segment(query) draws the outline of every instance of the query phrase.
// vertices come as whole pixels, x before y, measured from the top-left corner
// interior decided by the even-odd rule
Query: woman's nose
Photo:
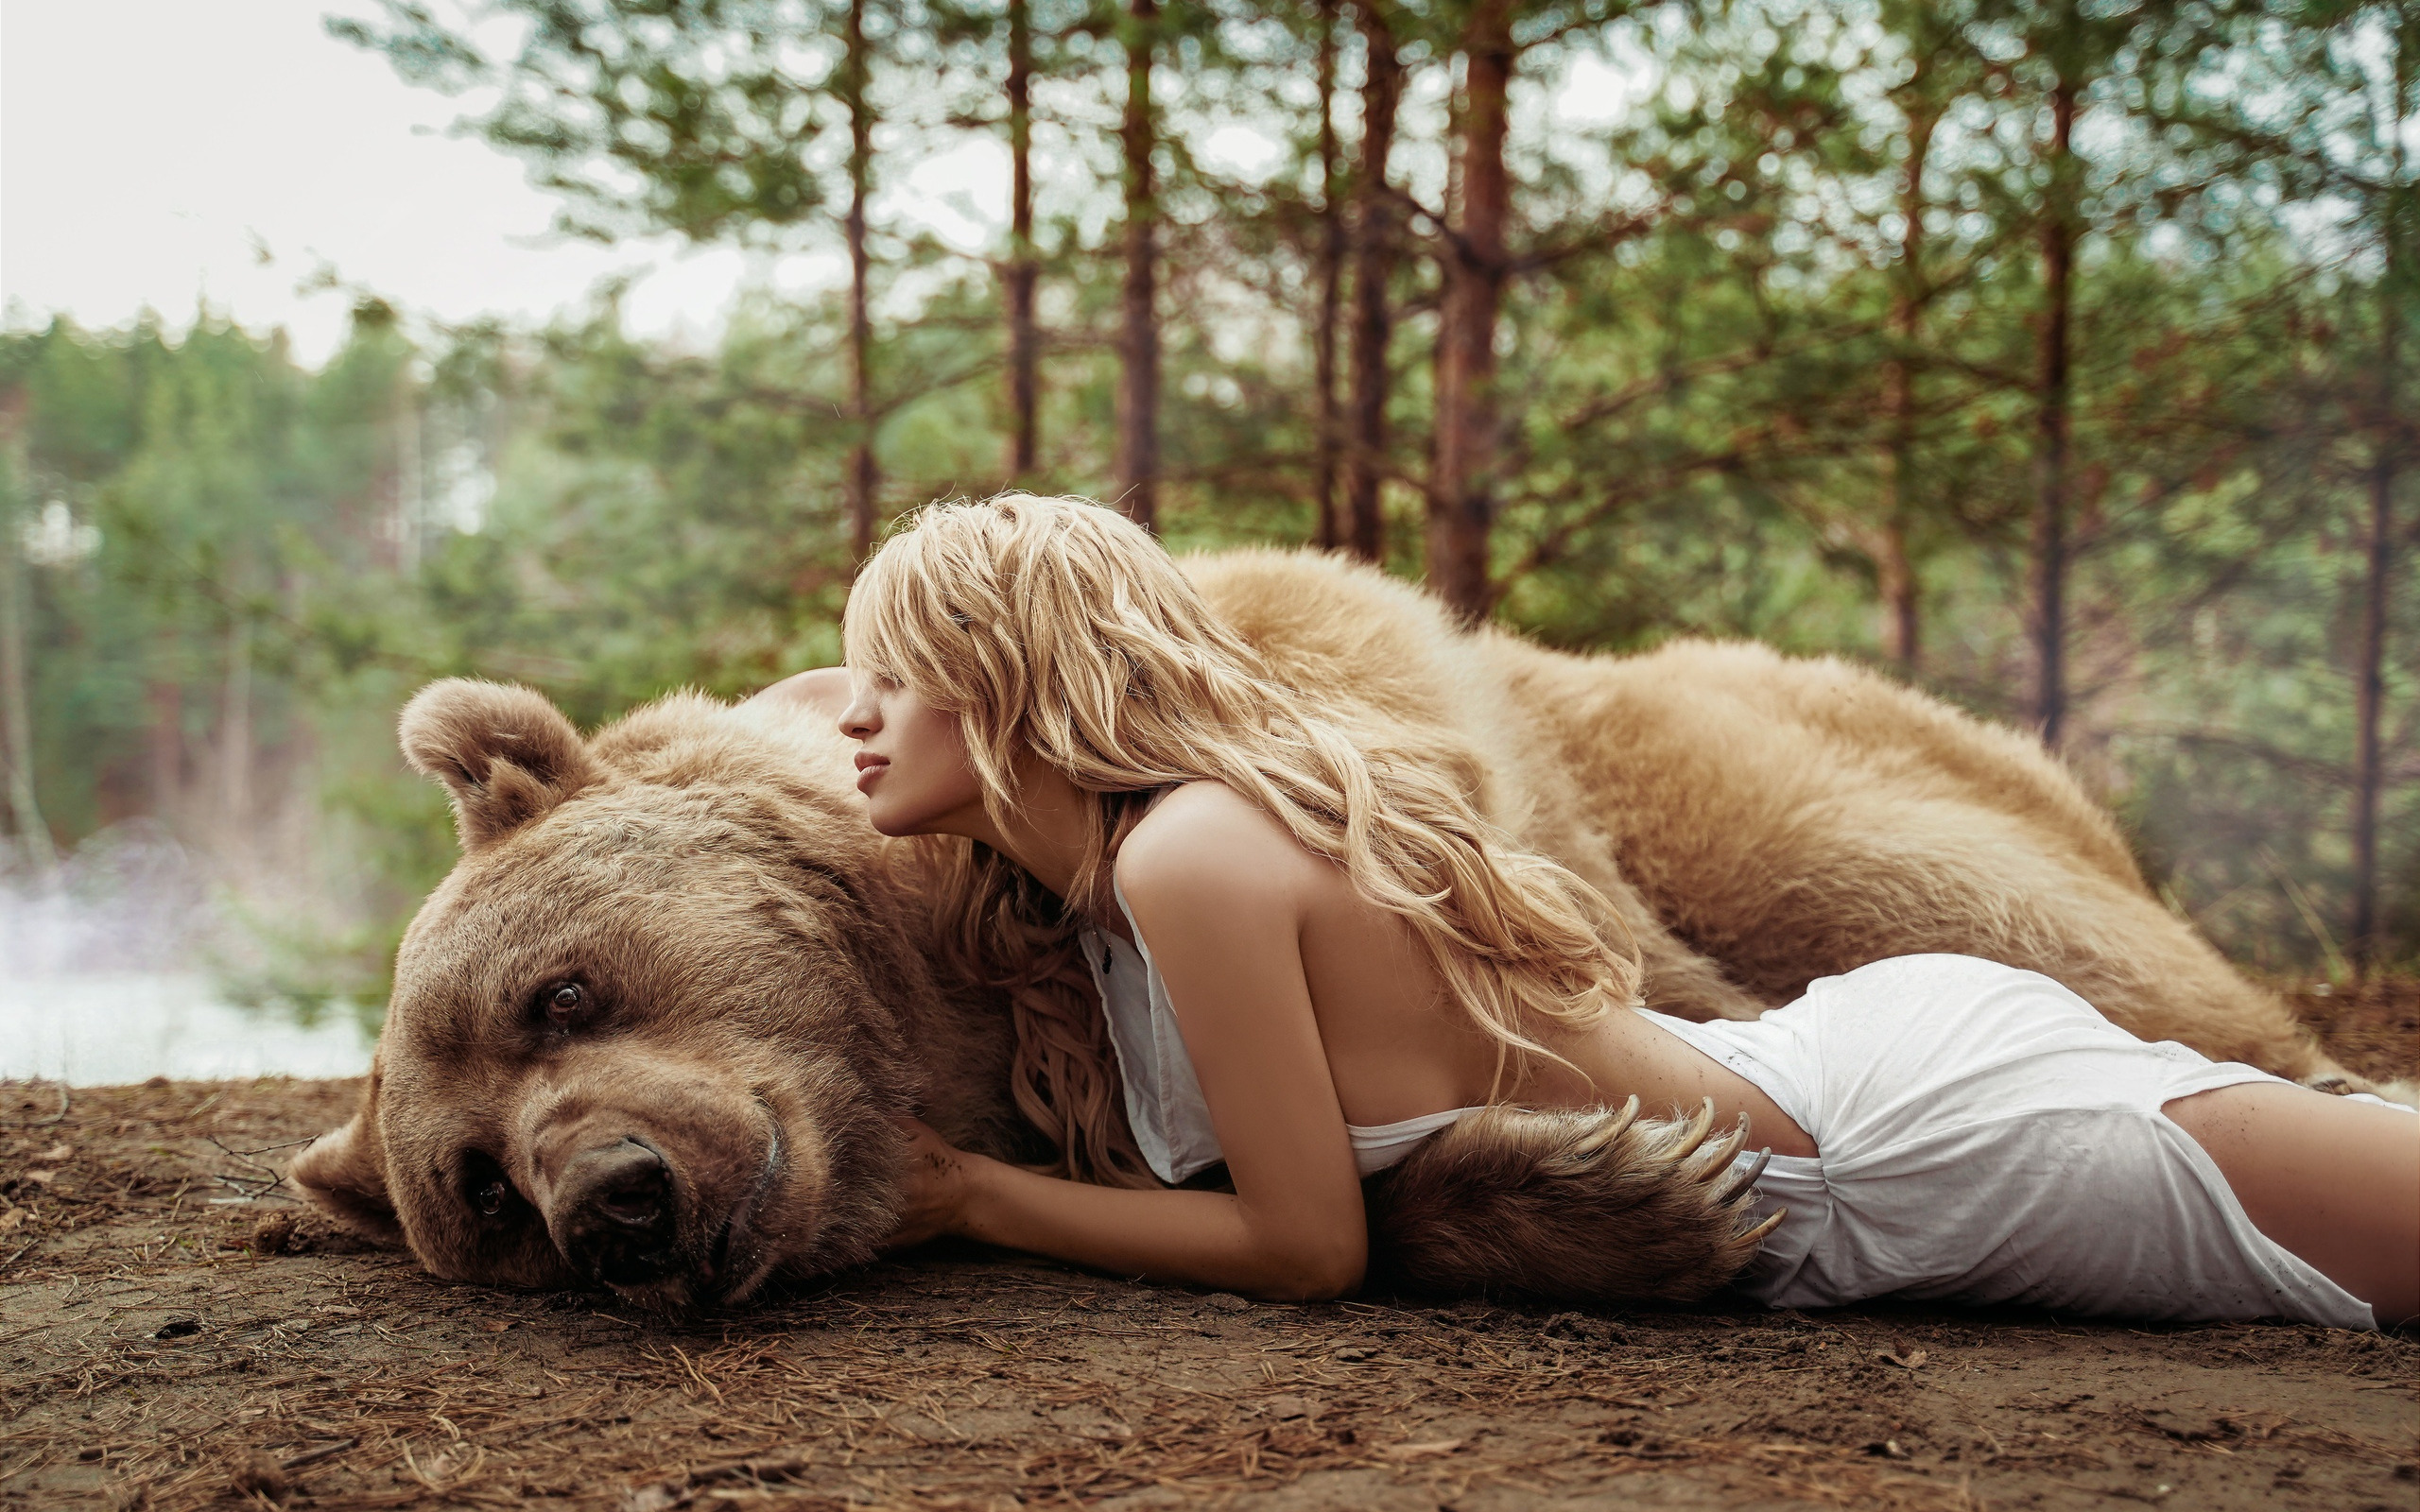
[[[840,732],[853,739],[865,740],[876,732],[882,728],[878,710],[872,699],[860,696],[854,698],[838,716],[838,725]]]

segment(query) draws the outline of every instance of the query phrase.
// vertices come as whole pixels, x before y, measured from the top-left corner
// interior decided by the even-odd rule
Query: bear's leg
[[[1720,964],[1685,945],[1639,906],[1634,919],[1631,909],[1621,909],[1645,967],[1644,1005],[1655,1011],[1697,1022],[1754,1019],[1778,1003],[1765,1000],[1729,981]]]
[[[1731,873],[1719,918],[1692,929],[1682,899],[1680,936],[1713,958],[1750,993],[1786,1003],[1810,980],[1894,955],[1933,953],[1971,954],[2042,972],[2083,997],[2112,1021],[2146,1040],[2175,1040],[2216,1060],[2243,1061],[2288,1079],[2357,1091],[2378,1090],[2332,1060],[2275,993],[2246,981],[2192,928],[2141,889],[2062,851],[2004,816],[1972,805],[1905,801],[1873,806],[1844,804],[1773,837]]]
[[[1500,1105],[1468,1116],[1423,1143],[1406,1160],[1364,1183],[1373,1240],[1372,1284],[1441,1295],[1504,1294],[1593,1303],[1696,1300],[1720,1288],[1746,1265],[1782,1214],[1757,1219],[1754,1181],[1762,1165],[1735,1169],[1747,1125],[1717,1133],[1711,1101],[1690,1118],[1643,1119],[1635,1096],[1625,1107],[1543,1111]]]
[[[1537,824],[1520,838],[1566,866],[1607,899],[1620,923],[1611,943],[1635,951],[1643,969],[1642,1005],[1655,1011],[1696,1022],[1754,1019],[1786,1000],[1759,995],[1726,975],[1723,966],[1675,936],[1621,871],[1602,828],[1568,820],[1560,824]]]

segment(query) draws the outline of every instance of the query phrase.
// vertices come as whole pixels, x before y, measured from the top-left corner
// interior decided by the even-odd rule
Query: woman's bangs
[[[930,699],[942,690],[929,686],[941,666],[927,603],[933,596],[921,561],[913,560],[914,535],[897,536],[868,561],[851,590],[843,619],[844,657],[853,673],[914,689]]]

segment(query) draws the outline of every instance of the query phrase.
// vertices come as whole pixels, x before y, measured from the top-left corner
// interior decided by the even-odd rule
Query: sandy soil
[[[1474,1303],[1439,1307],[1379,1301],[1294,1307],[1133,1285],[1008,1257],[930,1251],[730,1317],[676,1329],[621,1311],[601,1295],[508,1295],[442,1284],[305,1214],[273,1180],[287,1145],[341,1121],[354,1084],[265,1081],[81,1091],[0,1086],[0,1506],[562,1506],[1005,1507],[1042,1503],[1140,1508],[1237,1501],[1257,1508],[1780,1507],[2420,1507],[2420,1341],[2279,1325],[2135,1329],[2043,1316],[1871,1308],[1814,1316],[1731,1308],[1600,1314]],[[2306,1000],[2344,1057],[2375,1074],[2411,1074],[2420,1055],[2420,983],[2360,999]]]

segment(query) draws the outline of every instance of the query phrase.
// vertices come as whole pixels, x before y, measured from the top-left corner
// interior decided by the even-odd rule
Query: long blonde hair
[[[1451,998],[1499,1048],[1499,1082],[1505,1056],[1548,1055],[1536,1031],[1584,1028],[1636,999],[1639,967],[1605,938],[1620,925],[1603,897],[1562,866],[1512,845],[1476,808],[1477,769],[1458,749],[1410,732],[1319,711],[1270,675],[1261,656],[1213,611],[1157,541],[1120,514],[1084,500],[1014,494],[925,507],[870,559],[850,595],[843,632],[852,671],[908,687],[932,707],[959,715],[987,810],[1000,823],[1017,803],[1017,761],[1028,750],[1098,800],[1087,808],[1084,857],[1066,898],[1059,901],[1003,855],[970,840],[940,839],[948,954],[968,977],[1010,990],[1015,1012],[1014,1093],[1024,1113],[1058,1144],[1067,1175],[1122,1186],[1152,1183],[1128,1130],[1102,1016],[1075,941],[1079,924],[1107,917],[1115,850],[1158,789],[1192,781],[1218,780],[1273,816],[1303,847],[1341,866],[1361,898],[1406,919]]]

